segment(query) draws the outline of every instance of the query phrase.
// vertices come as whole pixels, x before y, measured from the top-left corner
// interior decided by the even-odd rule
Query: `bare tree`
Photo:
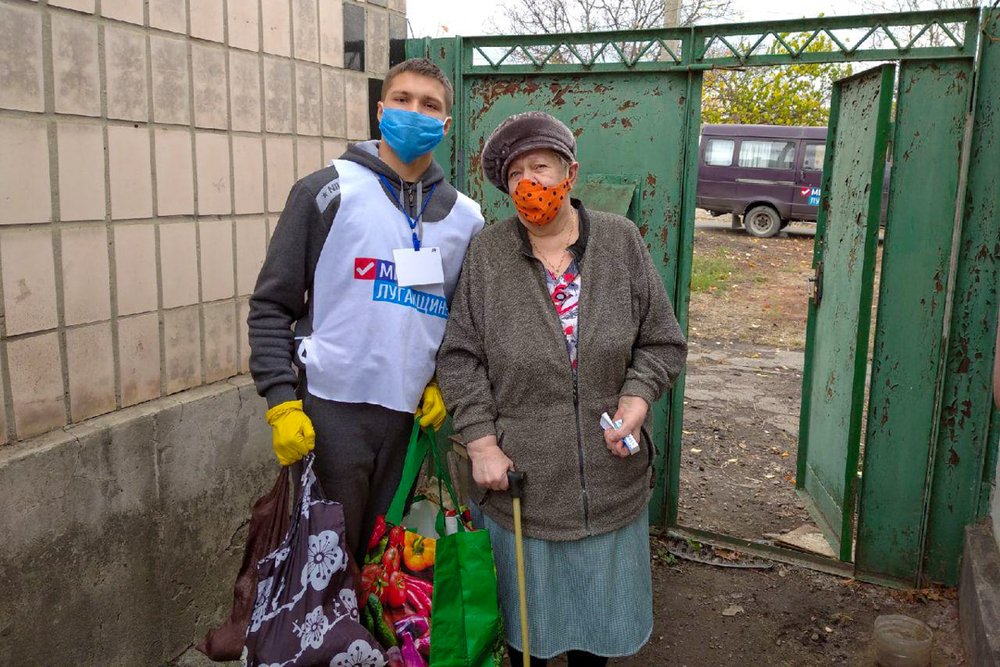
[[[667,17],[664,0],[510,0],[500,9],[487,26],[490,32],[497,34],[534,34],[579,33],[614,30],[636,30],[661,28],[674,22],[674,17]],[[729,15],[732,0],[680,0],[679,27],[685,27],[698,23],[705,23]],[[623,42],[615,45],[630,59],[642,57],[654,60],[660,57],[662,51],[658,45],[652,48],[640,42]],[[527,49],[532,53],[548,57],[551,62],[572,62],[575,58],[566,48],[550,55],[543,49]],[[591,58],[600,57],[599,47],[588,45],[581,50]],[[604,52],[604,58],[614,57],[609,53]]]
[[[864,0],[862,6],[867,13],[890,13],[979,7],[985,0]],[[932,27],[921,35],[922,25],[913,26],[895,26],[890,29],[897,40],[906,45],[919,36],[917,46],[927,47],[954,46],[954,41],[937,26]],[[877,34],[874,39],[878,45],[885,45],[888,39],[884,34]]]
[[[550,34],[560,32],[584,32],[614,30],[629,30],[659,28],[664,26],[665,0],[626,0],[617,2],[606,0],[511,0],[502,7],[489,26],[494,33]],[[730,12],[731,0],[683,0],[680,4],[680,26],[684,27],[728,16]]]

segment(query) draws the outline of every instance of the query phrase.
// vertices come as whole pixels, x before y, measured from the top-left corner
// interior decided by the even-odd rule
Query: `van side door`
[[[747,206],[757,202],[766,202],[772,205],[784,221],[790,216],[793,193],[795,186],[795,166],[797,154],[798,140],[782,138],[768,138],[748,136],[741,139],[737,159],[736,181],[740,200]]]
[[[796,172],[796,186],[792,206],[792,219],[813,222],[817,221],[817,216],[821,190],[820,191],[826,144],[820,140],[802,140],[800,155]]]

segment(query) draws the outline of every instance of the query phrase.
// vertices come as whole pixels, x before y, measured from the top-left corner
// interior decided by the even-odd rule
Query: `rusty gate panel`
[[[986,9],[975,112],[960,242],[955,265],[953,297],[946,352],[946,375],[939,401],[940,413],[928,521],[924,570],[930,579],[952,583],[957,581],[964,527],[985,515],[998,440],[998,415],[991,398],[991,374],[997,325],[998,267],[1000,263],[1000,133],[1000,15],[1000,9]]]
[[[933,415],[940,370],[938,351],[941,345],[956,199],[960,184],[963,136],[972,86],[972,61],[905,61],[900,68],[893,146],[890,190],[881,269],[878,312],[873,353],[856,553],[857,570],[914,584],[920,568],[933,424],[930,419],[914,419],[915,414]]]
[[[810,503],[810,510],[842,561],[852,560],[854,506],[875,257],[880,216],[882,187],[895,66],[885,65],[837,82],[834,86],[821,205],[815,243],[816,292],[810,300],[803,385],[797,487]]]
[[[566,122],[578,139],[579,185],[573,193],[589,205],[622,208],[638,226],[664,282],[668,294],[675,294],[685,167],[685,149],[689,131],[687,125],[688,73],[647,73],[472,77],[464,83],[466,121],[461,151],[469,157],[464,191],[481,204],[488,224],[515,214],[508,198],[486,182],[478,160],[489,133],[508,115],[532,109],[543,110]],[[666,396],[653,407],[653,438],[658,450],[656,489],[650,507],[650,522],[662,523],[668,510],[666,476],[670,407],[670,396]]]

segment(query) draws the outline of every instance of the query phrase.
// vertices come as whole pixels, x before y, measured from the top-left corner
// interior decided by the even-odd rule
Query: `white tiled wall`
[[[402,0],[365,3],[349,0],[0,0],[0,377],[0,445],[121,408],[245,372],[248,360],[245,326],[248,301],[272,231],[293,181],[343,152],[347,140],[368,137],[368,77],[382,77],[388,67],[389,16],[406,11]],[[366,9],[366,72],[343,71],[343,4],[356,4]]]

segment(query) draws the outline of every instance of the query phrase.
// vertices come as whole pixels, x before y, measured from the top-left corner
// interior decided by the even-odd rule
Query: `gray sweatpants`
[[[414,421],[413,415],[370,404],[343,403],[321,399],[306,392],[303,399],[304,410],[313,423],[316,435],[314,470],[326,498],[343,504],[346,524],[346,537],[348,545],[360,566],[377,516],[386,512],[399,484],[406,452]]]

